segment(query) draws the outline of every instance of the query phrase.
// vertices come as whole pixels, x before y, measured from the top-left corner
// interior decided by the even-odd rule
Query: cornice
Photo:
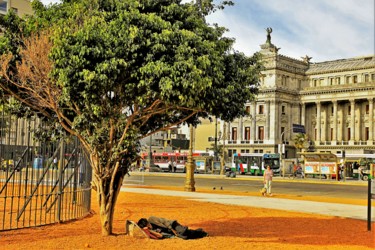
[[[305,89],[300,91],[299,93],[301,96],[306,95],[311,95],[340,93],[344,93],[361,92],[365,91],[366,92],[371,91],[375,91],[375,86],[373,85],[369,85],[357,87],[353,87],[352,85],[350,86],[348,86],[337,88],[337,86],[333,88],[331,87],[323,88],[325,87],[316,87],[309,89]]]

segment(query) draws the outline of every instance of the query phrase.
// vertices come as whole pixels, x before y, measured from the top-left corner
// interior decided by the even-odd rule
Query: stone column
[[[316,102],[317,110],[317,119],[316,117],[317,123],[316,127],[317,131],[317,136],[316,141],[319,142],[321,141],[321,104],[320,102]]]
[[[271,102],[273,103],[272,105],[274,109],[274,121],[270,124],[275,124],[274,130],[274,134],[273,135],[276,143],[278,141],[276,140],[281,140],[280,134],[281,120],[280,112],[280,108],[279,106],[280,102],[275,100],[275,101]]]
[[[350,100],[351,110],[351,123],[350,121],[351,126],[349,127],[351,127],[350,132],[350,141],[353,142],[354,142],[355,138],[355,100],[353,99]]]
[[[337,100],[334,100],[333,103],[333,132],[332,139],[334,142],[335,145],[337,142],[337,110],[338,112],[337,107]]]
[[[269,121],[270,127],[269,138],[269,142],[271,143],[278,144],[277,139],[275,135],[277,134],[277,127],[274,126],[279,126],[279,123],[277,119],[277,108],[275,100],[271,100],[270,103],[270,109],[269,107],[270,112]]]
[[[254,143],[254,141],[256,138],[256,102],[254,101],[251,105],[251,115],[252,119],[251,122],[252,122],[251,126],[251,130],[250,137],[251,143]]]
[[[298,110],[293,108],[295,108],[295,105],[292,103],[291,103],[289,104],[290,108],[287,112],[289,118],[288,119],[288,127],[287,129],[292,129],[293,123],[294,123],[293,120],[294,115],[296,115],[298,118]],[[285,138],[290,141],[293,140],[292,135],[293,135],[292,130],[290,130],[288,134],[289,136]]]
[[[340,105],[339,107],[338,105],[339,118],[339,122],[337,134],[338,141],[342,141],[341,142],[345,140],[344,132],[345,124],[344,111],[345,105]]]
[[[239,124],[237,134],[237,140],[238,142],[236,143],[240,144],[242,139],[243,139],[243,117],[241,116],[239,120]]]
[[[265,122],[264,141],[268,141],[269,139],[269,132],[270,128],[269,123],[270,107],[270,101],[266,101],[265,104]]]
[[[369,120],[368,118],[369,122],[369,140],[370,142],[374,140],[373,135],[373,128],[374,130],[373,121],[373,105],[374,101],[373,98],[369,98],[368,100],[369,104]]]
[[[302,103],[301,106],[301,125],[305,125],[305,110],[306,106],[305,108],[305,103]]]
[[[357,141],[361,141],[363,140],[362,136],[362,132],[361,126],[362,128],[361,119],[361,105],[359,105],[356,107],[355,114],[355,121],[356,119],[355,125],[354,140]]]

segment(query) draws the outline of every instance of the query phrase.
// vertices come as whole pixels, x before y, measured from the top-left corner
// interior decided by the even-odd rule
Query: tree
[[[0,87],[3,91],[50,121],[52,125],[57,124],[68,134],[77,136],[85,149],[93,169],[92,187],[97,191],[103,236],[112,234],[112,225],[115,205],[124,177],[139,151],[139,139],[178,124],[185,123],[196,125],[201,117],[212,115],[228,121],[245,114],[244,103],[253,100],[257,90],[259,73],[262,68],[257,55],[250,57],[231,49],[234,40],[223,36],[225,29],[216,25],[211,26],[205,23],[196,5],[192,3],[181,4],[179,0],[156,1],[152,0],[66,0],[61,4],[45,7],[38,1],[33,1],[35,15],[24,21],[18,20],[17,30],[9,16],[0,21],[4,27],[13,27],[4,33],[1,62],[2,67]]]
[[[298,133],[294,138],[294,144],[296,148],[300,151],[304,148],[308,148],[307,147],[309,140],[308,135],[303,133]]]

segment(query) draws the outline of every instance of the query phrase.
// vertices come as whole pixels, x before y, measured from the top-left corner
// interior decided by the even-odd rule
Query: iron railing
[[[37,141],[34,136],[37,129],[44,125],[37,119],[25,119],[13,117],[1,111],[0,123],[0,231],[39,226],[76,219],[86,216],[90,212],[91,194],[91,167],[86,159],[86,155],[76,138],[67,138],[57,141]]]

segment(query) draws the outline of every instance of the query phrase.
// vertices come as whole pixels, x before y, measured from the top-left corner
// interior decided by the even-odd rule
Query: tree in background
[[[197,125],[199,117],[215,116],[223,120],[229,121],[245,113],[244,104],[255,99],[261,67],[258,56],[248,57],[242,53],[232,50],[233,39],[224,37],[225,28],[207,24],[201,17],[202,13],[194,3],[181,4],[179,0],[156,1],[152,0],[66,0],[61,3],[45,7],[38,1],[32,1],[35,14],[24,21],[11,14],[0,20],[6,31],[0,42],[1,58],[1,74],[0,87],[4,93],[50,121],[52,127],[78,137],[85,149],[93,169],[92,187],[97,191],[102,229],[102,235],[111,235],[115,205],[124,177],[139,151],[139,140],[154,133],[182,123]],[[212,1],[205,1],[206,6]]]
[[[294,138],[294,144],[297,149],[301,152],[303,148],[307,148],[308,147],[309,139],[307,134],[302,133],[298,133]]]

